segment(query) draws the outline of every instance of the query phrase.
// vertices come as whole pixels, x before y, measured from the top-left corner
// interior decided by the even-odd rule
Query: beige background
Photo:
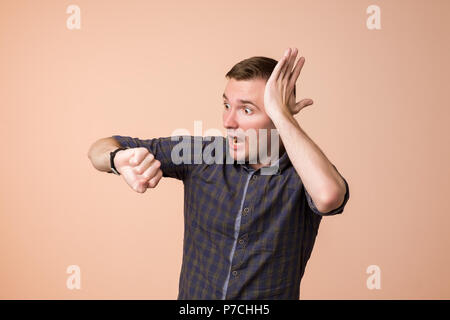
[[[221,97],[226,81],[223,75],[238,61],[256,55],[268,56],[279,60],[287,46],[296,47],[307,60],[296,87],[300,98],[313,98],[316,104],[303,110],[297,117],[300,124],[350,183],[351,196],[343,215],[323,218],[316,244],[302,281],[301,299],[450,299],[449,242],[450,203],[449,198],[449,61],[450,1],[377,0],[333,1],[99,1],[87,0],[21,1],[0,1],[0,127],[2,155],[0,159],[0,299],[176,299],[182,252],[183,228],[183,185],[177,180],[162,180],[157,189],[141,194],[133,192],[120,177],[96,171],[87,157],[88,148],[97,139],[117,134],[143,138],[170,135],[176,128],[185,128],[192,132],[194,120],[202,120],[204,129],[221,127]],[[66,289],[66,268],[73,264],[81,267],[81,290]],[[366,8],[373,3],[381,7],[381,30],[368,30]],[[81,30],[68,30],[66,7],[76,3],[81,9]],[[368,290],[366,268],[373,263],[381,268],[381,290]]]

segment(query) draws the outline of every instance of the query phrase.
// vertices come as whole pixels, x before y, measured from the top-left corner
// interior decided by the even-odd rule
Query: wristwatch
[[[114,160],[116,153],[122,150],[124,150],[129,149],[126,147],[120,147],[115,150],[111,152],[110,153],[110,166],[113,173],[117,175],[121,175],[120,174],[117,170],[114,164]]]

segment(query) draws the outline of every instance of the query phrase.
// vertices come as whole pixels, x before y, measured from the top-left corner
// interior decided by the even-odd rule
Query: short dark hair
[[[262,79],[266,81],[268,80],[278,62],[278,61],[271,58],[260,56],[255,56],[243,60],[234,65],[227,73],[225,77],[230,79],[232,78],[236,80],[243,80]],[[295,96],[296,92],[295,85],[293,91]]]

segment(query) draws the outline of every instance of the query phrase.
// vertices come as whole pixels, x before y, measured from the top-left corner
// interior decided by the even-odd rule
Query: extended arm
[[[130,187],[137,192],[141,193],[145,192],[147,188],[155,188],[163,174],[160,168],[161,164],[149,150],[144,147],[135,146],[125,150],[118,151],[115,156],[114,160],[114,164],[116,168]],[[100,171],[112,173],[109,153],[122,146],[114,137],[108,137],[96,141],[90,148],[88,152],[88,156],[95,168]]]

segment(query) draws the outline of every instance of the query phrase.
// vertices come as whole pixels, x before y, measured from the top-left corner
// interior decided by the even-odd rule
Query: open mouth
[[[244,142],[244,139],[240,138],[236,136],[229,136],[230,140],[233,144],[238,144]]]
[[[237,137],[239,136],[231,136],[230,134],[229,138],[230,142],[233,146],[236,146],[244,142],[244,139],[242,138]]]

